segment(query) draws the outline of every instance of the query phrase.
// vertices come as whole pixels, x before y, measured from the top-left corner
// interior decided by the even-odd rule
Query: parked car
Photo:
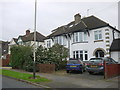
[[[69,73],[71,71],[80,71],[82,74],[85,70],[85,66],[83,62],[79,59],[71,59],[67,62],[66,69],[67,73]]]
[[[107,57],[103,58],[91,58],[87,64],[86,69],[89,73],[89,74],[98,73],[103,73],[104,75],[104,61],[106,61],[106,64],[117,64],[117,62],[111,58],[110,57]]]

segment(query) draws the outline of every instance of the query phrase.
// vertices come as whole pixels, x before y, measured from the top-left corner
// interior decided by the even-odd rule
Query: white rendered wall
[[[119,61],[120,63],[120,55],[119,57],[120,52],[113,51],[115,52],[111,52],[111,56],[114,60],[118,62]]]
[[[106,37],[109,37],[108,41],[109,39],[109,45],[111,45],[111,44],[113,40],[112,34],[113,36],[111,28],[105,27],[103,28],[102,28],[91,30],[89,31],[90,35],[89,37],[88,35],[88,43],[71,43],[70,57],[73,58],[73,51],[82,50],[87,50],[88,52],[88,60],[92,57],[94,57],[93,52],[96,50],[94,49],[101,48],[105,50],[105,53],[107,53],[106,48],[111,48],[109,47],[111,46],[107,47],[105,46],[108,45],[106,42]],[[102,40],[104,41],[97,42],[93,42],[95,41],[94,36],[94,31],[96,31],[97,30],[102,30]],[[109,31],[109,35],[107,36],[106,36],[105,32],[106,34],[106,29],[109,29],[108,33]],[[110,56],[106,54],[105,57],[108,56]]]

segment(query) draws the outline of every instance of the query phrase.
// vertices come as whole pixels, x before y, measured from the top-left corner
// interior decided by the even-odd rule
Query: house
[[[114,39],[111,45],[110,50],[110,54],[112,58],[120,63],[120,38],[116,39]]]
[[[9,47],[8,54],[10,54],[10,48],[13,46],[18,45],[17,42],[18,39],[16,38],[12,38],[12,39],[9,44]]]
[[[25,35],[21,35],[17,38],[13,38],[10,42],[9,47],[9,54],[10,52],[10,48],[15,45],[19,45],[28,46],[33,46],[34,44],[34,32],[31,33],[30,30],[26,30],[26,34]],[[44,42],[45,36],[36,31],[36,47],[40,46],[40,45],[44,46]]]
[[[92,15],[92,16],[81,18],[81,15],[79,13],[74,16],[74,21],[71,22],[66,25],[64,25],[55,29],[56,30],[52,30],[52,33],[49,35],[47,37],[44,41],[45,43],[45,47],[48,48],[57,43],[66,47],[69,49],[69,58],[79,58],[84,61],[88,61],[91,57],[109,57],[110,55],[110,51],[109,51],[111,44],[114,41],[112,40],[120,37],[120,31],[110,25],[104,21]]]
[[[0,50],[1,56],[0,54],[1,59],[6,59],[6,57],[8,53],[8,46],[9,42],[7,41],[0,41]]]

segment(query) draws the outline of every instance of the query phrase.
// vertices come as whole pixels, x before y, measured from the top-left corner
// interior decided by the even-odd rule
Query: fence
[[[119,76],[120,74],[120,64],[111,64],[107,65],[105,61],[104,66],[104,78],[107,79],[112,77]]]
[[[51,73],[55,72],[55,64],[39,64],[37,65],[39,69],[39,72],[44,73]]]
[[[6,55],[6,59],[2,59],[2,65],[3,67],[9,65],[10,61],[10,55],[8,55],[10,54]]]

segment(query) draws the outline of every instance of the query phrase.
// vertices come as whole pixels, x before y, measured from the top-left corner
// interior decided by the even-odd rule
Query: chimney
[[[75,24],[79,23],[81,20],[81,15],[79,13],[74,16]]]
[[[26,35],[29,35],[30,34],[30,30],[26,30]]]

